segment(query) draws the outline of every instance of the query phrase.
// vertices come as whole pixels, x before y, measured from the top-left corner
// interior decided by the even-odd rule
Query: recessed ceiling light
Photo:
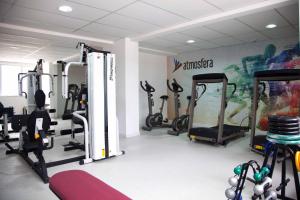
[[[193,40],[187,40],[186,43],[191,44],[196,42]]]
[[[15,46],[12,46],[9,48],[14,49],[19,49],[19,48]]]
[[[277,27],[277,25],[275,24],[269,24],[264,27],[270,29]]]
[[[63,12],[71,12],[72,11],[72,7],[65,5],[61,5],[63,6],[59,6],[59,10]]]

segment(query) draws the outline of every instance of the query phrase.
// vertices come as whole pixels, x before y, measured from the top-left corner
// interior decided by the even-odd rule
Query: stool
[[[272,157],[269,177],[271,178],[275,167],[276,161],[279,155],[283,158],[281,161],[281,181],[280,185],[275,189],[281,193],[277,195],[279,199],[289,200],[293,200],[292,198],[286,197],[286,187],[290,179],[286,177],[286,169],[287,159],[291,159],[296,192],[297,200],[300,200],[300,189],[298,173],[296,165],[295,156],[296,152],[299,150],[300,138],[299,123],[299,119],[294,117],[280,116],[270,116],[269,119],[270,124],[269,129],[267,136],[268,141],[272,142],[272,146],[268,149],[265,155],[263,166],[267,166],[269,158]]]

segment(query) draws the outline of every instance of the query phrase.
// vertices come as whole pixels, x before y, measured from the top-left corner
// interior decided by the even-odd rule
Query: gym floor
[[[249,135],[231,142],[226,147],[220,146],[214,146],[206,143],[190,142],[185,133],[178,137],[172,136],[166,134],[166,129],[158,129],[151,132],[142,132],[142,136],[133,138],[121,139],[121,149],[126,151],[125,155],[110,159],[96,162],[82,166],[77,163],[72,163],[47,169],[50,176],[61,171],[73,169],[80,169],[88,172],[135,200],[163,200],[170,199],[174,200],[225,199],[224,190],[230,186],[227,182],[228,178],[233,175],[233,168],[240,163],[254,159],[262,161],[262,157],[250,151],[248,147],[249,141]],[[38,199],[49,200],[57,199],[55,195],[49,189],[32,170],[18,155],[5,155],[6,148],[4,144],[0,144],[0,171],[1,175],[0,184],[0,200],[14,200],[18,199],[27,200]],[[62,145],[68,142],[70,136],[60,136],[55,138],[55,148],[44,153],[46,161],[52,161],[83,154],[84,153],[79,151],[63,152]],[[243,199],[251,199],[248,195],[252,189],[252,185],[249,182],[243,193]],[[288,194],[293,197],[294,189],[293,183],[291,180]],[[277,183],[279,178],[276,174],[280,174],[276,168],[274,182]],[[82,140],[82,135],[77,138]],[[14,146],[18,143],[12,143]]]

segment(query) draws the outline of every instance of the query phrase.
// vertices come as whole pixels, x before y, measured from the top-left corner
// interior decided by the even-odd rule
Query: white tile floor
[[[229,186],[227,182],[228,177],[233,175],[232,169],[238,164],[251,159],[262,160],[261,156],[249,151],[248,147],[249,141],[249,136],[236,140],[228,144],[227,147],[219,146],[218,147],[207,144],[190,142],[185,133],[178,137],[172,136],[165,134],[166,129],[158,129],[148,133],[142,132],[142,136],[121,140],[121,149],[126,151],[126,155],[81,166],[77,162],[47,169],[50,176],[60,171],[71,169],[79,169],[87,171],[135,200],[206,200],[210,199],[217,200],[225,199],[224,190]],[[17,155],[5,155],[5,146],[1,143],[0,148],[0,200],[32,200],[39,199],[48,200],[57,199],[54,194],[50,191],[47,184],[43,184],[39,178],[21,158]],[[69,136],[55,138],[55,149],[50,150],[45,153],[46,160],[50,161],[81,154],[82,152],[78,151],[63,153],[61,145],[67,143]],[[243,199],[250,199],[248,195],[253,187],[249,184],[245,190]],[[290,194],[295,192],[292,181],[289,185]]]

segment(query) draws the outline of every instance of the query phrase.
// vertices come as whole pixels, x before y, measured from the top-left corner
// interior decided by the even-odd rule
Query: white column
[[[130,137],[137,136],[140,134],[139,129],[139,55],[138,42],[131,41],[129,38],[125,38],[116,42],[114,46],[114,51],[112,52],[116,54],[116,63],[117,99],[117,113],[119,124],[119,132],[121,136]]]

